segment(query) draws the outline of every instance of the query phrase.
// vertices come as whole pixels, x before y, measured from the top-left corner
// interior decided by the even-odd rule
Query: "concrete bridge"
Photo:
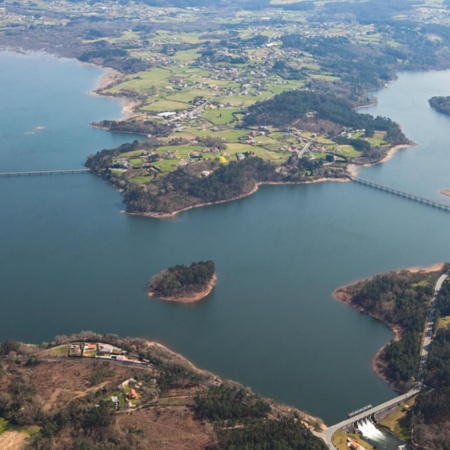
[[[412,194],[386,186],[379,184],[360,178],[346,174],[342,174],[351,180],[357,183],[379,190],[383,191],[405,198],[440,209],[445,211],[450,212],[450,205],[447,205],[434,201]]]
[[[420,392],[423,386],[423,380],[430,346],[432,339],[432,333],[436,316],[435,311],[437,296],[445,280],[450,274],[442,274],[438,279],[435,285],[433,297],[431,303],[429,314],[424,327],[424,337],[422,341],[420,356],[420,361],[416,378],[417,382],[413,389],[402,395],[398,396],[379,405],[371,408],[329,427],[320,433],[316,433],[317,436],[322,438],[330,449],[337,450],[332,443],[332,437],[335,432],[339,430],[344,430],[357,427],[357,423],[362,420],[368,418],[376,419],[379,414],[385,412],[398,406],[406,401]]]
[[[0,172],[0,177],[8,177],[33,176],[37,175],[39,176],[46,175],[63,174],[61,175],[68,174],[81,174],[89,172],[89,169],[84,168],[82,169],[57,169],[53,170],[35,171],[31,171],[9,172]]]
[[[401,395],[352,417],[329,427],[325,430],[317,435],[323,439],[328,447],[333,450],[337,450],[332,443],[332,436],[336,431],[348,429],[352,427],[357,428],[357,422],[367,418],[372,418],[380,413],[396,407],[415,395],[420,391],[420,387],[416,387],[405,394]]]

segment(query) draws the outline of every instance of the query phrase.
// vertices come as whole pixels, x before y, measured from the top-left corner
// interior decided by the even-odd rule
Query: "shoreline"
[[[105,72],[105,73],[100,76],[94,89],[88,92],[92,95],[101,96],[116,99],[120,102],[121,108],[122,119],[128,119],[136,115],[135,108],[141,103],[137,100],[129,97],[111,95],[102,93],[101,91],[109,87],[124,75],[120,72],[111,68],[87,62],[83,62],[76,59],[80,64],[99,68]],[[97,128],[104,129],[99,127]]]
[[[389,149],[386,155],[380,160],[372,164],[364,165],[362,166],[365,167],[369,167],[386,162],[392,158],[397,151],[408,148],[413,147],[418,145],[418,144],[414,142],[410,142],[409,144],[400,144],[393,147]]]
[[[168,213],[152,212],[145,212],[141,213],[135,212],[128,212],[122,209],[122,213],[132,216],[139,216],[160,219],[168,219],[173,218],[182,212],[201,207],[214,205],[238,200],[252,195],[257,192],[260,186],[269,185],[301,185],[325,182],[349,182],[350,180],[346,178],[322,178],[292,182],[259,182],[248,192],[230,199],[213,202],[205,202],[179,209]],[[346,168],[346,170],[351,176],[358,177],[358,167],[371,167],[386,162],[393,157],[396,152],[402,149],[406,149],[418,145],[415,141],[408,144],[401,144],[391,147],[383,158],[373,163],[361,164],[349,164]],[[450,196],[450,189],[448,189],[448,194],[442,194]]]
[[[374,275],[367,278],[359,279],[339,287],[332,292],[332,297],[336,300],[358,310],[360,312],[385,324],[394,334],[393,341],[398,341],[401,337],[404,330],[398,325],[387,321],[378,315],[368,311],[359,305],[353,304],[351,295],[348,291],[348,288],[356,284],[369,281],[378,275]],[[372,370],[396,392],[401,392],[384,374],[383,369],[385,366],[381,360],[381,356],[386,348],[389,346],[391,341],[389,341],[378,350],[372,359],[371,364]],[[426,273],[438,272],[444,268],[444,262],[432,264],[431,266],[414,266],[409,268],[393,270],[385,273],[398,273],[405,270],[412,273],[416,273],[422,271]]]
[[[397,325],[388,322],[381,317],[368,311],[360,306],[353,303],[351,296],[346,290],[349,287],[360,282],[369,281],[372,277],[363,279],[347,284],[338,288],[332,292],[332,297],[336,300],[358,310],[359,312],[375,319],[385,324],[394,334],[393,341],[398,341],[403,333],[403,329]],[[381,360],[381,356],[385,350],[390,344],[391,340],[377,350],[371,361],[371,370],[379,377],[391,388],[396,392],[399,392],[396,387],[384,374],[383,368],[385,367]]]
[[[204,290],[200,292],[191,295],[187,295],[183,297],[168,297],[158,296],[159,298],[160,300],[172,302],[182,303],[186,304],[187,303],[193,303],[198,301],[206,297],[211,293],[215,286],[217,281],[217,276],[215,273]],[[157,296],[154,292],[148,291],[148,296],[151,297]]]
[[[379,160],[372,163],[358,164],[352,163],[347,166],[347,171],[351,176],[358,177],[358,169],[362,167],[363,168],[372,167],[386,162],[390,160],[394,155],[397,151],[408,148],[413,147],[419,145],[416,143],[411,141],[409,144],[401,144],[394,146],[389,149],[384,157]],[[450,189],[448,194],[450,197]]]
[[[303,185],[329,181],[330,182],[349,182],[349,179],[337,178],[320,178],[320,179],[296,182],[259,182],[248,192],[233,198],[214,202],[206,202],[186,207],[169,213],[147,212],[142,213],[122,211],[122,213],[132,216],[139,216],[160,219],[170,219],[185,211],[206,206],[210,206],[235,201],[250,196],[257,192],[260,186],[269,185]]]
[[[313,424],[318,422],[321,430],[325,430],[326,428],[325,422],[319,417],[314,416],[305,411],[301,410],[294,406],[287,405],[271,398],[265,397],[262,393],[262,397],[266,399],[274,410],[287,414],[291,414],[293,411],[298,413],[300,421],[311,430],[313,429]],[[190,360],[181,354],[171,349],[166,345],[156,341],[146,340],[148,347],[152,347],[166,352],[181,362],[187,365],[195,372],[201,375],[207,376],[212,378],[214,383],[223,384],[228,379],[225,379],[215,373],[208,370],[199,368]]]

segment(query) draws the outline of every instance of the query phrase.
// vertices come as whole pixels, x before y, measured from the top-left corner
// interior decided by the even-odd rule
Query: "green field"
[[[417,397],[413,397],[404,404],[395,409],[391,414],[384,419],[379,422],[379,424],[387,428],[394,434],[403,440],[408,441],[411,439],[411,432],[410,425],[408,421],[408,412],[413,406]]]
[[[237,111],[236,109],[226,108],[222,108],[220,109],[213,109],[205,110],[202,115],[204,118],[215,124],[219,125],[224,124],[228,124],[236,121],[235,120],[232,114]]]
[[[9,424],[5,419],[1,418],[0,419],[0,434],[4,433],[6,431],[10,428]]]
[[[450,326],[450,316],[446,316],[444,317],[440,317],[438,320],[437,325],[437,329],[446,328],[449,326]]]

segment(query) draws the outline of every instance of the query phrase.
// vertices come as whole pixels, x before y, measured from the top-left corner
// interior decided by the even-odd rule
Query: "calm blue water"
[[[240,201],[188,211],[168,221],[123,215],[120,193],[92,175],[0,179],[0,339],[14,338],[34,342],[49,341],[57,334],[68,334],[86,329],[155,339],[186,355],[199,366],[253,387],[258,392],[308,411],[332,423],[345,417],[348,411],[394,397],[393,391],[371,371],[371,361],[378,348],[391,339],[392,333],[382,324],[330,298],[334,288],[356,279],[396,268],[428,264],[449,259],[450,244],[446,238],[450,221],[450,214],[350,183],[327,183],[303,186],[269,186]],[[9,170],[82,167],[86,154],[133,139],[88,127],[90,121],[120,116],[120,105],[114,100],[89,95],[102,72],[96,68],[42,55],[26,56],[0,52],[0,116],[0,169]],[[436,77],[440,77],[441,96],[450,90],[450,73],[406,74],[380,94],[378,106],[370,112],[395,118],[420,146],[399,153],[385,165],[363,170],[360,175],[402,187],[420,195],[437,195],[439,189],[450,186],[446,169],[450,161],[450,154],[436,145],[445,146],[449,119],[436,116],[422,100],[415,105],[416,115],[403,115],[404,89],[428,97],[436,92]],[[150,277],[167,266],[208,258],[216,262],[219,280],[212,295],[195,305],[178,305],[147,298],[145,288]],[[413,161],[419,153],[420,163]]]

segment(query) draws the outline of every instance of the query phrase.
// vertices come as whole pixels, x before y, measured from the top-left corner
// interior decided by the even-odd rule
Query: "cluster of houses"
[[[78,343],[70,343],[68,350],[68,356],[73,357],[85,357],[103,359],[116,361],[124,364],[137,365],[149,364],[149,360],[144,360],[140,361],[136,358],[132,357],[124,350],[109,344],[101,343],[80,342]]]
[[[110,397],[111,402],[115,405],[116,410],[118,410],[120,406],[120,401],[119,396],[121,396],[126,403],[128,408],[136,408],[141,397],[141,392],[140,392],[143,388],[143,384],[135,379],[133,378],[129,378],[120,384],[117,388],[120,392]],[[150,384],[154,387],[156,387],[156,379],[151,379]]]

